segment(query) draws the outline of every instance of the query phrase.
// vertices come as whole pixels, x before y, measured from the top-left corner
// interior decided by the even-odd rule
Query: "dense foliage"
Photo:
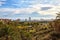
[[[15,21],[11,21],[5,22],[7,21],[3,22],[5,21],[0,21],[0,40],[53,40],[54,38],[54,40],[58,38],[56,35],[58,34],[54,33],[55,32],[54,29],[53,25],[55,25],[53,23],[55,22],[23,22]],[[53,36],[54,36],[54,37],[53,38]],[[60,36],[59,35],[59,37],[60,37]]]

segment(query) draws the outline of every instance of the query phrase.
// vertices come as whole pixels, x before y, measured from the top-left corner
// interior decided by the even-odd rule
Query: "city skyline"
[[[57,15],[55,14],[59,12],[60,12],[60,0],[0,0],[0,18],[4,18],[13,19],[28,19],[30,17],[33,19],[55,19]]]

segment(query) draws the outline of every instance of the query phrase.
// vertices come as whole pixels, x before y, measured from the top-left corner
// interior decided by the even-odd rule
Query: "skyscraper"
[[[27,21],[27,19],[24,20]]]
[[[31,21],[31,17],[29,17],[29,21]]]

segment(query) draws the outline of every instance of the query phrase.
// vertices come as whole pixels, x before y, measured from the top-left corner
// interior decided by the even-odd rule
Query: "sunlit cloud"
[[[0,8],[0,14],[4,14],[9,16],[10,15],[12,16],[17,14],[24,14],[25,15],[25,14],[32,14],[33,12],[37,12],[40,16],[42,15],[42,16],[45,16],[45,15],[52,15],[53,17],[50,17],[50,18],[53,18],[56,17],[56,13],[60,12],[60,0],[12,0],[12,1],[10,1],[10,3],[7,3],[5,2],[6,0],[4,0],[2,1],[2,0],[0,0],[0,6],[2,6],[2,8]],[[10,6],[14,6],[11,9]],[[5,6],[2,6],[3,4],[5,4]],[[17,17],[17,18],[20,18],[20,16]],[[8,4],[7,6],[6,4]],[[40,18],[38,17],[38,19]],[[5,8],[5,7],[7,7]],[[48,16],[47,17],[48,18]],[[8,1],[7,1],[8,2]],[[5,3],[6,3],[6,4]],[[16,7],[16,8],[15,8]],[[2,10],[3,10],[3,11]],[[6,13],[6,14],[5,13]],[[1,16],[1,15],[0,15]],[[45,18],[45,17],[44,17]]]
[[[60,6],[48,5],[40,4],[36,4],[38,5],[32,5],[32,7],[30,8],[1,8],[0,11],[1,12],[9,12],[13,14],[22,14],[20,13],[27,14],[31,14],[32,12],[36,12],[43,15],[47,15],[47,14],[51,15],[55,15],[56,17],[56,13],[60,11]],[[46,10],[43,9],[42,11],[42,7],[46,7],[46,9]],[[49,9],[47,9],[48,7],[52,7]],[[2,11],[2,10],[3,10],[4,11]]]

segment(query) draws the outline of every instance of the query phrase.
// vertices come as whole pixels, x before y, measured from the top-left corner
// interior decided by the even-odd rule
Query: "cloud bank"
[[[2,8],[0,8],[0,15],[1,13],[0,17],[1,17],[5,16],[3,15],[8,16],[12,18],[11,16],[16,15],[14,17],[18,14],[21,16],[19,16],[15,18],[24,17],[22,16],[21,15],[21,14],[26,15],[26,17],[28,13],[29,15],[33,13],[33,12],[35,12],[41,16],[42,14],[43,18],[48,18],[48,16],[46,17],[43,16],[47,15],[51,15],[54,16],[49,18],[55,18],[56,17],[56,13],[60,12],[60,0],[52,0],[54,1],[50,0],[12,0],[11,2],[13,3],[9,4],[9,6],[5,8],[5,6]],[[5,5],[9,3],[6,3],[7,0],[1,0],[0,2],[0,6],[3,6],[4,3]],[[13,6],[11,9],[10,6]],[[42,18],[40,17],[39,17],[37,18]],[[15,8],[16,7],[18,8]],[[33,14],[33,15],[34,15],[35,14]]]

